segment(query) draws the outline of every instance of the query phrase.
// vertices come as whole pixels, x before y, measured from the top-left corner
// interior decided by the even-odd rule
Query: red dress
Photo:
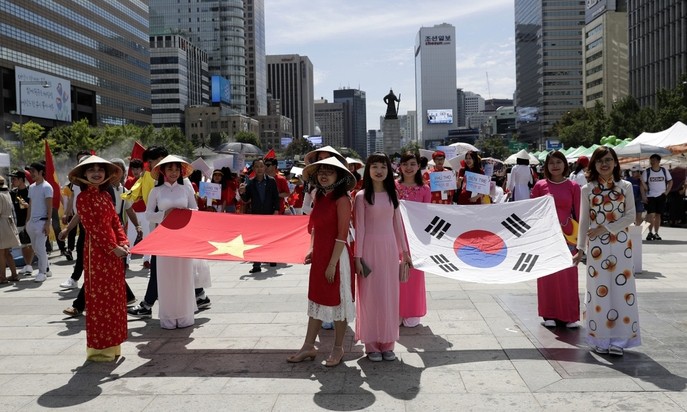
[[[538,311],[539,315],[546,320],[551,319],[558,320],[566,323],[577,322],[580,318],[580,310],[578,286],[578,270],[576,266],[571,267],[541,278],[537,279]],[[531,192],[532,198],[548,195],[553,196],[559,220],[562,225],[566,224],[570,216],[574,215],[579,222],[580,188],[578,184],[568,179],[558,183],[551,182],[547,179],[543,179],[536,182]],[[572,254],[575,250],[574,246],[569,246]]]
[[[124,261],[111,251],[117,246],[128,245],[128,241],[114,208],[110,195],[105,191],[101,191],[96,187],[89,187],[77,197],[77,211],[86,232],[86,240],[84,246],[84,269],[85,277],[84,290],[88,315],[86,319],[87,351],[90,360],[112,360],[120,354],[119,345],[127,339],[127,321]]]
[[[336,306],[341,303],[340,294],[340,266],[337,262],[335,279],[333,283],[328,283],[324,275],[331,258],[338,233],[336,200],[332,199],[332,193],[316,198],[316,205],[311,212],[308,229],[310,233],[315,229],[315,236],[313,243],[312,258],[309,279],[308,299],[316,304],[327,306]],[[350,268],[354,268],[351,251],[347,245],[341,257],[348,257]],[[352,293],[354,282],[354,271],[350,271]]]

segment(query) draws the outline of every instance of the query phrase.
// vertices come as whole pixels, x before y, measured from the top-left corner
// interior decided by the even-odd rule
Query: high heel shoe
[[[336,366],[341,363],[344,353],[342,346],[334,346],[329,356],[325,362],[325,366],[330,367]]]
[[[299,363],[307,359],[312,361],[316,358],[317,352],[316,348],[304,349],[303,348],[296,353],[297,354],[292,355],[287,358],[287,362],[292,363]]]

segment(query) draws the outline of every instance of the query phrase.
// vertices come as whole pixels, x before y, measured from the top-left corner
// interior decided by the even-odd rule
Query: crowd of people
[[[121,354],[120,346],[127,336],[127,316],[150,317],[156,300],[161,329],[192,327],[195,312],[211,307],[205,289],[212,285],[208,266],[204,260],[144,255],[143,263],[151,271],[143,300],[139,304],[124,278],[131,259],[129,248],[149,234],[174,209],[269,215],[310,215],[308,229],[312,239],[305,263],[310,264],[307,308],[308,320],[303,346],[286,361],[296,363],[317,357],[316,341],[321,328],[335,329],[334,343],[324,365],[337,366],[344,356],[343,341],[348,323],[355,320],[355,339],[363,343],[369,361],[392,361],[400,327],[417,327],[427,312],[424,272],[414,269],[398,207],[401,200],[426,203],[468,205],[496,203],[551,196],[570,251],[571,267],[537,280],[538,312],[546,328],[564,327],[584,330],[584,338],[595,352],[617,355],[641,343],[632,258],[633,250],[628,227],[642,224],[645,208],[649,225],[648,241],[659,240],[661,217],[674,182],[669,171],[660,166],[660,156],[652,155],[649,169],[633,167],[627,179],[621,178],[621,166],[613,149],[601,145],[590,158],[580,157],[572,167],[560,151],[549,152],[538,175],[526,153],[517,155],[516,165],[509,170],[488,167],[474,150],[464,154],[457,171],[449,168],[444,151],[434,150],[431,161],[409,151],[393,161],[384,153],[371,154],[366,161],[344,157],[329,145],[306,154],[303,172],[288,179],[277,170],[278,161],[272,157],[255,159],[247,169],[235,174],[228,166],[213,170],[207,181],[221,187],[219,199],[200,197],[200,187],[207,180],[187,162],[161,147],[149,147],[140,159],[130,159],[128,167],[122,159],[105,160],[87,151],[80,152],[60,194],[45,179],[46,163],[38,162],[9,174],[12,190],[0,176],[0,283],[18,282],[22,275],[33,275],[34,255],[38,265],[34,281],[42,284],[51,274],[47,253],[52,230],[66,260],[76,259],[73,274],[59,286],[66,289],[78,288],[82,272],[85,280],[76,300],[64,313],[73,318],[88,311],[86,324],[88,360],[111,361]],[[577,263],[586,262],[586,292],[581,326]],[[488,191],[471,183],[472,176],[491,174]],[[434,184],[438,175],[451,177],[449,186]],[[12,250],[20,251],[24,264],[17,268]],[[253,262],[250,273],[262,272],[263,262]],[[56,213],[61,204],[64,210],[62,217]],[[677,189],[684,197],[685,183]]]

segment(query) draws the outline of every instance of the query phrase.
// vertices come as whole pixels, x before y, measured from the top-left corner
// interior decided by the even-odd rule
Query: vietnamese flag
[[[265,154],[264,159],[276,159],[276,154],[273,149],[270,149],[266,155]]]
[[[139,243],[131,249],[131,253],[214,260],[249,261],[302,264],[310,248],[310,236],[307,230],[309,216],[257,215],[218,213],[177,209],[171,212],[160,225]]]
[[[143,154],[146,149],[139,141],[135,141],[130,157],[130,160],[137,159],[142,160],[143,158]],[[130,167],[128,170],[128,176],[129,176],[133,177],[133,173]],[[144,165],[144,169],[145,171],[145,167]]]
[[[60,197],[61,190],[58,177],[56,171],[53,158],[49,144],[47,140],[45,140],[45,165],[46,167],[44,179],[50,184],[53,189],[53,194],[52,201],[54,209],[59,211],[61,216],[61,210],[59,210],[61,206],[61,195]]]

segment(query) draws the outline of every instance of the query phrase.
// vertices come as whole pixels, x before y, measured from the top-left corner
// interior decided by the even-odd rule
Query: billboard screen
[[[539,111],[538,107],[521,107],[517,109],[517,123],[528,123],[537,121],[539,117]]]
[[[222,103],[231,104],[231,84],[230,80],[225,78],[221,76],[213,75],[211,79],[211,99],[212,103]]]
[[[281,146],[282,148],[286,148],[293,140],[293,138],[289,137],[282,137],[280,138]]]
[[[15,79],[17,111],[23,116],[29,116],[56,120],[68,122],[72,122],[71,99],[71,85],[70,81],[50,75],[24,68],[15,67]]]
[[[309,140],[311,144],[315,145],[313,146],[318,146],[318,147],[322,145],[322,136],[310,136],[306,139]]]
[[[433,110],[429,109],[431,110],[427,110],[427,124],[453,124],[453,113],[452,109],[443,109]]]

